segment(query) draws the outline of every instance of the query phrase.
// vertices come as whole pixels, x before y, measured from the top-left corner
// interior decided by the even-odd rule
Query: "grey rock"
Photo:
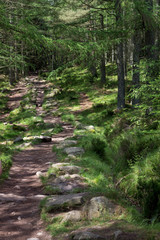
[[[83,127],[87,130],[95,130],[95,127],[92,125],[88,126]]]
[[[73,234],[71,239],[76,240],[91,240],[89,239],[94,240],[105,240],[106,238],[100,236],[100,235],[87,231],[83,232],[79,232],[74,235]]]
[[[84,178],[78,174],[73,174],[69,175],[71,174],[67,174],[63,176],[66,178],[68,178],[76,180],[84,180]]]
[[[57,178],[59,179],[56,179],[55,183],[51,183],[50,186],[53,190],[54,192],[63,193],[61,194],[72,192],[81,192],[87,187],[89,186],[85,183],[78,181],[80,180],[71,179],[67,180],[69,179],[63,179]]]
[[[42,200],[48,196],[44,195],[32,195],[34,196],[27,197],[27,199],[34,200]]]
[[[52,138],[48,136],[40,136],[40,140],[43,142],[51,142],[52,140]]]
[[[120,235],[123,233],[121,230],[118,230],[114,232],[114,240],[118,240],[117,239],[119,236]]]
[[[95,130],[95,127],[92,125],[86,126],[80,123],[81,124],[77,124],[76,128],[79,130],[84,130],[82,129],[87,130]]]
[[[52,138],[48,136],[32,136],[28,137],[24,137],[23,140],[26,141],[39,140],[42,142],[51,142],[52,140]]]
[[[59,168],[60,167],[69,165],[69,163],[65,162],[61,162],[63,163],[58,163],[52,164],[52,167],[55,168]]]
[[[29,143],[24,143],[18,146],[18,148],[26,148],[30,146],[31,146],[31,142],[27,142]]]
[[[53,98],[57,92],[56,91],[52,91],[52,92],[47,94],[45,97],[47,99]]]
[[[26,200],[26,197],[16,195],[12,194],[4,194],[0,193],[0,202],[22,202]]]
[[[77,174],[81,171],[81,167],[76,166],[72,165],[70,166],[61,166],[60,165],[59,170],[65,173],[72,174]]]
[[[59,146],[57,146],[58,149],[62,149],[69,146],[76,145],[78,142],[74,140],[66,140],[62,142],[61,142]]]
[[[36,172],[36,176],[39,178],[43,177],[44,175],[45,177],[45,173],[42,173],[41,171],[37,171],[39,172]]]
[[[20,137],[18,137],[14,140],[14,144],[15,143],[23,142],[23,138],[19,136]]]
[[[25,137],[24,136],[23,141],[31,141],[37,137],[33,136],[27,136],[29,137]]]
[[[56,168],[57,169],[61,172],[62,172],[63,175],[63,173],[70,174],[77,174],[81,171],[81,167],[72,165],[69,165],[69,163],[55,163],[57,164],[52,164],[52,168]]]
[[[69,194],[60,196],[56,195],[48,198],[46,202],[46,206],[45,204],[47,210],[49,211],[47,212],[51,212],[57,209],[65,209],[72,208],[76,206],[82,205],[84,203],[85,199],[85,195],[87,195],[84,193],[80,193],[82,194]]]
[[[13,188],[19,190],[20,190],[20,186],[18,185],[17,185]]]
[[[62,151],[65,151],[63,152],[69,155],[71,154],[74,155],[82,155],[84,153],[84,149],[80,147],[70,147],[66,148]]]
[[[83,215],[81,211],[75,210],[68,212],[63,215],[63,218],[62,222],[71,221],[72,222],[73,220],[73,222],[77,221],[81,221],[83,219]]]
[[[114,213],[115,207],[116,207],[110,200],[103,196],[99,196],[101,197],[96,197],[92,198],[88,204],[84,206],[84,209],[83,209],[86,213],[88,219],[90,220],[96,218],[102,217],[107,214],[113,215]]]
[[[71,154],[70,155],[69,153],[68,158],[72,160],[76,160],[77,158],[75,155]]]
[[[41,240],[38,238],[29,238],[26,240]]]

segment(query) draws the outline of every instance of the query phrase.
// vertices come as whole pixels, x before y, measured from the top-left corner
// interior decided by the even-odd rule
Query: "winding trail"
[[[56,154],[52,152],[53,144],[66,138],[72,136],[73,132],[72,126],[63,123],[63,132],[53,136],[51,143],[43,143],[28,148],[13,156],[13,165],[10,171],[10,176],[0,187],[0,240],[26,240],[31,238],[35,238],[35,240],[49,240],[53,239],[45,229],[44,224],[40,218],[40,213],[39,206],[40,200],[44,198],[43,188],[40,180],[36,175],[37,171],[46,172],[48,169],[49,164],[56,161]],[[18,107],[24,95],[26,94],[27,90],[25,83],[20,83],[13,89],[9,98],[8,107],[12,110]],[[44,94],[44,88],[48,88],[44,82],[40,82],[35,76],[31,76],[29,80],[33,82],[38,93],[37,96],[37,116],[43,111],[41,106],[43,102]],[[44,119],[45,122],[52,123],[59,123],[61,119],[47,115]],[[5,120],[6,116],[1,116],[0,121]]]

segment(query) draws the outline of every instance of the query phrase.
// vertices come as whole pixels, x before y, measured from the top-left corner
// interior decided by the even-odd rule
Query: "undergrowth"
[[[82,136],[79,141],[79,145],[83,147],[86,151],[85,156],[78,161],[79,166],[80,165],[90,169],[84,173],[91,185],[91,190],[105,193],[113,199],[128,199],[129,202],[134,204],[141,211],[143,218],[143,222],[155,224],[160,220],[159,209],[160,211],[159,193],[160,179],[158,158],[159,160],[160,132],[159,115],[153,113],[146,114],[146,110],[142,108],[132,108],[129,102],[126,104],[126,108],[122,111],[116,111],[116,101],[117,89],[115,72],[115,68],[107,64],[109,82],[105,87],[100,89],[96,83],[90,84],[89,80],[90,76],[88,72],[80,67],[73,67],[61,72],[57,77],[50,77],[50,81],[60,88],[64,90],[58,94],[57,98],[60,102],[59,113],[64,121],[69,121],[76,127],[75,136]],[[80,97],[81,93],[85,93],[90,101],[93,103],[91,107],[80,111]],[[87,131],[82,127],[82,129],[77,129],[77,120],[82,126],[89,125],[94,125],[95,130],[93,132]],[[127,84],[130,85],[132,81],[128,80]]]

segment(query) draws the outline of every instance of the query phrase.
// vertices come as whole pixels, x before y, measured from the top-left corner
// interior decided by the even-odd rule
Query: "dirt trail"
[[[64,128],[63,132],[54,136],[51,143],[43,143],[29,148],[17,154],[13,158],[13,165],[11,169],[9,178],[0,187],[0,193],[1,199],[4,198],[4,201],[0,201],[0,240],[26,240],[30,238],[33,238],[41,240],[49,240],[53,238],[45,231],[45,227],[40,218],[39,202],[43,194],[43,188],[40,181],[36,175],[37,171],[46,172],[50,163],[56,161],[56,154],[52,152],[52,147],[55,142],[65,139],[73,134],[73,130],[71,126],[65,123],[63,127]],[[14,90],[13,88],[9,101],[8,105],[10,109],[14,109],[18,107],[22,98],[27,92],[26,86],[23,84],[18,84]],[[44,96],[43,91],[39,91],[38,98],[37,111],[38,115],[42,110],[41,105],[43,101]],[[54,122],[58,123],[60,121],[59,118],[55,118],[48,115],[43,119],[47,122]],[[37,89],[39,85],[39,90],[44,88],[46,84],[42,83],[38,84],[37,80]],[[6,115],[5,116],[1,116],[0,120],[5,119]],[[29,79],[34,81],[34,76]]]

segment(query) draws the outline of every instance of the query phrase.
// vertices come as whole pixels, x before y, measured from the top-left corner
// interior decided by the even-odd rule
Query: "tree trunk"
[[[146,58],[148,63],[147,70],[147,75],[150,79],[151,77],[153,78],[155,73],[154,72],[154,66],[153,62],[155,59],[155,30],[149,26],[147,26],[145,30],[145,37],[146,53]],[[149,14],[153,14],[153,0],[146,0],[148,11],[151,13]]]
[[[141,35],[139,30],[135,30],[135,32],[133,38],[133,46],[134,44],[133,53],[133,72],[132,81],[133,87],[134,89],[139,88],[140,78],[139,64],[140,62],[140,47],[141,39]],[[139,98],[135,97],[132,100],[132,105],[135,105],[139,103]]]
[[[105,64],[106,66],[105,61],[105,54],[104,49],[101,57],[101,64],[100,68],[101,72],[101,84],[103,87],[106,83],[106,71]],[[101,28],[103,32],[104,29],[104,18],[103,14],[100,14]]]
[[[117,49],[117,61],[118,79],[118,99],[117,108],[120,109],[124,108],[125,106],[125,87],[124,70],[124,64],[123,47],[123,43],[122,41],[118,44]],[[116,19],[117,25],[119,28],[119,23],[122,21],[121,16],[122,15],[121,0],[116,0],[115,4],[116,14]]]

